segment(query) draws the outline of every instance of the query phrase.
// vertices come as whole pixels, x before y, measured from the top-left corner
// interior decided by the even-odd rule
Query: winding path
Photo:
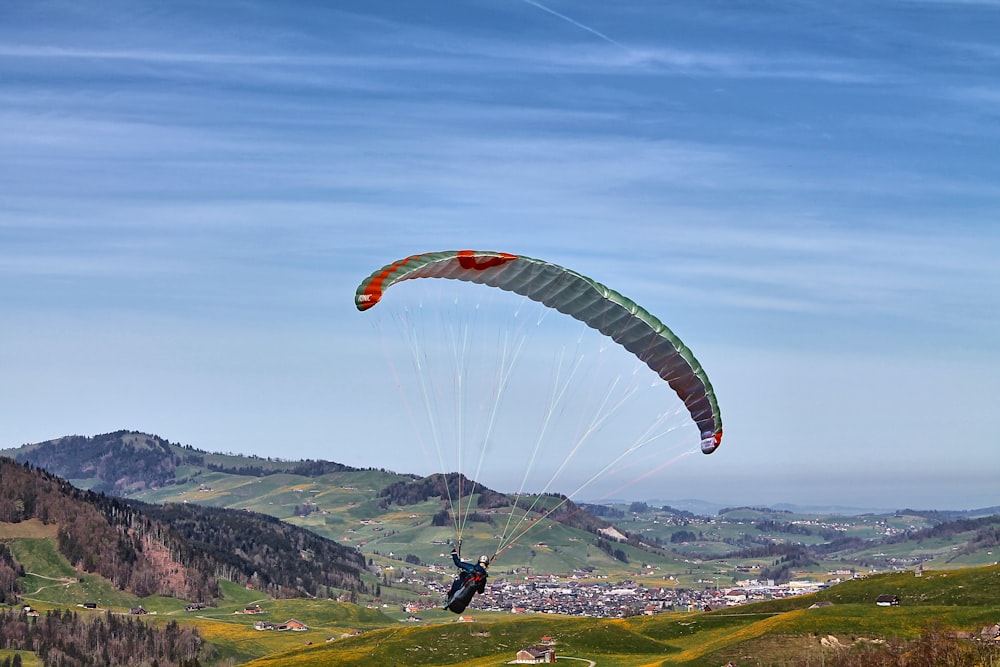
[[[42,579],[59,582],[59,583],[43,586],[39,586],[34,592],[25,595],[36,595],[40,592],[45,589],[61,586],[68,588],[71,585],[79,583],[77,579],[70,577],[52,577],[31,572],[27,572],[24,574],[33,576]]]

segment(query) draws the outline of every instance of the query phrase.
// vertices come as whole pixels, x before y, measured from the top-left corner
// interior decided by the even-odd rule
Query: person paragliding
[[[475,564],[464,561],[460,558],[457,550],[453,549],[451,553],[453,561],[460,571],[459,577],[455,579],[449,592],[445,608],[457,614],[462,613],[471,601],[476,593],[482,594],[485,590],[488,574],[487,569],[490,562],[488,556],[482,555]]]
[[[457,280],[495,288],[516,294],[577,320],[621,346],[665,382],[683,404],[697,429],[702,453],[711,455],[722,443],[723,429],[719,404],[708,375],[687,345],[662,321],[633,300],[573,270],[539,259],[503,252],[468,250],[454,250],[414,254],[388,264],[370,274],[355,290],[355,305],[360,312],[374,308],[395,284],[422,278]],[[455,526],[458,548],[450,554],[461,573],[450,588],[445,609],[461,614],[477,593],[484,593],[488,568],[531,529],[569,501],[569,497],[545,507],[535,501],[525,510],[515,500],[492,558],[484,556],[475,564],[460,559],[462,533],[470,512],[463,512],[461,499],[467,497],[470,509],[478,483],[470,479],[472,491],[463,490],[464,474],[460,474],[457,496],[449,484],[443,485]],[[501,393],[505,391],[512,367],[520,352],[519,342],[509,345],[506,337],[498,351],[498,370],[493,407],[487,418],[487,432],[482,441],[476,477],[483,468],[487,442],[492,442]],[[575,491],[574,495],[632,453],[659,437],[651,427],[622,452],[609,452],[611,459]],[[589,435],[602,426],[604,418],[618,406],[601,405],[608,413],[595,420],[576,442],[548,484],[558,476]],[[470,370],[464,367],[465,356],[473,346],[463,328],[460,339],[452,340],[454,360],[464,362],[457,377],[464,380]],[[570,384],[559,376],[543,422],[543,434]],[[457,382],[441,395],[456,394],[456,421],[463,421],[465,382]],[[421,391],[429,412],[436,396],[434,384],[421,382]],[[448,473],[440,444],[450,438],[440,438],[431,416],[442,476]],[[423,351],[416,338],[409,340],[419,373],[423,371]],[[462,473],[462,443],[468,441],[460,427],[457,434],[459,473]],[[649,475],[673,461],[667,460],[657,464],[650,455],[641,463],[652,466]],[[541,440],[541,434],[528,461],[529,468],[535,461]],[[514,519],[515,510],[523,509],[524,517]],[[539,516],[528,522],[530,511],[535,510]],[[526,472],[518,498],[529,478]],[[409,317],[402,318],[403,325],[411,326]],[[567,372],[570,378],[575,372],[575,367]]]

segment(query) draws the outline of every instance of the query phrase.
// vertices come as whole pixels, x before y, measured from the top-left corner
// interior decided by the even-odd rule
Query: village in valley
[[[489,584],[485,592],[476,598],[475,607],[458,620],[469,620],[476,610],[518,614],[542,613],[609,618],[618,618],[675,611],[708,611],[762,600],[775,599],[811,593],[829,587],[828,583],[812,581],[798,581],[781,584],[751,580],[739,581],[736,586],[690,589],[673,586],[649,586],[632,581],[614,583],[590,581],[553,575],[531,575],[520,579],[499,578]],[[438,591],[434,589],[401,606],[408,615],[407,622],[421,622],[419,615],[423,611],[440,608],[440,601],[446,594],[447,586],[441,585]]]
[[[918,577],[925,563],[960,557],[961,541],[921,542],[922,553],[905,546],[905,536],[927,530],[930,523],[925,517],[899,512],[879,515],[825,516],[746,508],[725,510],[713,517],[687,515],[634,502],[630,508],[624,505],[616,523],[656,548],[650,552],[631,550],[632,564],[624,566],[617,576],[593,568],[535,571],[526,567],[492,570],[485,592],[477,597],[465,616],[481,611],[518,614],[543,613],[606,618],[618,618],[681,611],[708,611],[760,601],[785,598],[816,592],[841,582],[881,572],[913,571]],[[398,609],[407,615],[400,620],[419,624],[428,610],[440,609],[455,569],[441,554],[422,558],[381,550],[406,529],[402,525],[375,533],[387,537],[367,538],[364,547],[376,556],[369,567],[383,583],[384,599],[371,601],[372,608]],[[539,542],[532,544],[533,553],[555,555],[568,552],[581,538],[570,536],[565,543]],[[827,560],[816,555],[829,541],[854,538],[853,550]],[[597,530],[598,536],[626,550],[626,536],[614,528]],[[383,529],[382,521],[365,519],[360,524]],[[761,556],[758,550],[774,546],[773,556]],[[780,571],[782,560],[793,562],[793,567]],[[436,540],[429,546],[440,550],[446,543]],[[975,557],[994,558],[988,550]],[[816,545],[817,551],[809,552],[806,545]]]

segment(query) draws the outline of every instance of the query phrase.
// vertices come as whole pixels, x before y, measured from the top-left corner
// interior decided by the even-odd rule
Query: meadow
[[[716,667],[731,659],[739,665],[795,664],[812,659],[818,664],[827,656],[863,641],[891,638],[913,639],[934,622],[950,628],[975,632],[1000,620],[1000,566],[955,571],[931,571],[918,578],[911,573],[889,574],[854,580],[808,596],[759,603],[704,613],[672,613],[613,620],[540,615],[517,617],[499,615],[481,618],[475,623],[439,622],[382,629],[320,645],[304,646],[247,663],[255,667],[270,665],[453,665],[460,667],[499,665],[512,659],[516,650],[539,642],[544,635],[556,641],[557,654],[594,660],[603,667],[638,667],[642,665]],[[900,606],[879,608],[873,601],[884,592],[900,597]]]
[[[793,664],[813,655],[816,661],[865,639],[914,638],[933,621],[971,632],[1000,621],[1000,566],[924,571],[920,577],[906,571],[851,580],[811,595],[763,602],[709,612],[666,613],[622,619],[596,619],[543,614],[516,615],[473,611],[475,622],[461,623],[452,614],[438,610],[422,611],[420,622],[410,622],[398,606],[379,609],[328,600],[299,599],[267,600],[256,591],[225,582],[218,606],[187,612],[183,601],[155,596],[140,599],[118,590],[98,577],[77,573],[56,550],[54,537],[8,537],[13,552],[29,573],[25,578],[25,602],[39,609],[70,607],[81,613],[124,612],[139,604],[150,612],[146,622],[162,624],[171,620],[194,625],[214,649],[205,662],[220,665],[401,665],[454,665],[458,667],[483,667],[511,661],[516,651],[551,635],[558,655],[595,660],[602,667],[674,666],[717,667],[730,659],[740,665]],[[294,618],[309,627],[301,632],[254,629],[256,620],[280,624]],[[897,595],[900,606],[883,608],[873,602],[881,594]],[[263,614],[243,614],[245,606],[260,603]],[[82,609],[83,602],[98,602],[98,611]],[[21,529],[38,536],[38,527]]]

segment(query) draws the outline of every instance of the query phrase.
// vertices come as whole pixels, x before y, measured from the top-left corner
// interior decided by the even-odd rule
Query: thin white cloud
[[[954,99],[961,102],[975,105],[978,110],[984,114],[994,116],[1000,113],[1000,86],[994,86],[982,85],[957,88],[950,89],[950,96]]]
[[[289,53],[210,52],[133,49],[97,49],[34,45],[0,44],[0,56],[12,58],[47,60],[118,61],[131,61],[156,64],[183,64],[252,67],[264,66],[357,68],[368,69],[432,69],[435,61],[430,55],[420,59],[404,56],[380,55],[339,55],[315,54],[305,55]]]
[[[573,71],[599,73],[626,72],[636,74],[818,80],[833,83],[874,83],[889,80],[890,75],[878,72],[870,63],[817,56],[806,52],[777,55],[745,50],[700,50],[641,45],[626,47],[611,40],[620,50],[614,53],[578,45],[567,45],[482,38],[463,42],[459,45],[428,32],[420,48],[414,49],[412,41],[405,41],[398,53],[302,54],[278,51],[258,52],[88,48],[8,43],[0,43],[0,56],[26,60],[69,60],[98,63],[111,62],[234,68],[246,70],[244,75],[273,80],[277,71],[288,82],[324,84],[331,75],[354,71],[380,72],[382,77],[398,72],[470,74],[475,72],[519,70],[524,72]],[[183,72],[171,71],[170,76],[183,78]]]
[[[90,49],[35,45],[0,44],[0,56],[12,58],[34,59],[125,60],[160,63],[198,63],[252,65],[271,64],[302,64],[302,60],[291,56],[216,53],[174,52],[150,50],[118,49]]]

